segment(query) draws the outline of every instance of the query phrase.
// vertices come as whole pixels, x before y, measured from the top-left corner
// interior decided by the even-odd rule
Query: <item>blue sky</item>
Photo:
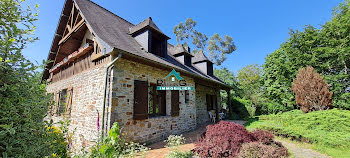
[[[235,73],[243,67],[249,64],[263,64],[266,56],[276,50],[288,37],[289,29],[300,29],[309,24],[318,27],[323,24],[331,18],[333,8],[343,1],[341,0],[248,0],[223,0],[219,1],[199,0],[194,1],[184,0],[172,0],[174,1],[156,0],[92,0],[116,14],[135,24],[140,22],[148,17],[152,17],[153,20],[162,31],[170,37],[169,43],[176,44],[176,38],[173,32],[173,27],[180,22],[184,22],[187,18],[191,18],[197,22],[197,30],[210,36],[215,33],[232,36],[238,50],[227,56],[228,58],[223,65]],[[64,0],[35,0],[40,5],[39,12],[39,19],[36,23],[37,28],[36,33],[40,40],[28,46],[24,51],[24,55],[29,59],[40,63],[47,57],[52,40],[64,2]]]

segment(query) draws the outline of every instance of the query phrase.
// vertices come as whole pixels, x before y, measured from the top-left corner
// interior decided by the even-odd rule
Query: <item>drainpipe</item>
[[[114,66],[114,63],[116,63],[118,59],[122,56],[122,52],[119,52],[118,57],[114,59],[111,63],[108,64],[105,70],[106,74],[105,76],[104,87],[104,97],[103,102],[102,119],[102,127],[101,134],[103,140],[104,137],[104,133],[105,123],[104,119],[105,121],[105,111],[107,91],[108,78],[110,73]]]

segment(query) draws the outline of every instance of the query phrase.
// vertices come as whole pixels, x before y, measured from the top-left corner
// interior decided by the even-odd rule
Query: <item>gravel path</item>
[[[308,148],[304,147],[302,147],[299,145],[290,141],[283,140],[281,139],[275,138],[276,141],[280,142],[287,148],[290,153],[292,153],[295,158],[331,158],[331,157]]]

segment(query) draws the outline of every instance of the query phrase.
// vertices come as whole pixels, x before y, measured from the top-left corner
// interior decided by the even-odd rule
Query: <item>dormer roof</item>
[[[148,18],[136,25],[129,28],[129,34],[134,35],[146,29],[151,29],[159,33],[164,36],[168,39],[171,39],[163,33],[156,25],[153,21],[151,17],[148,17]]]
[[[195,53],[193,59],[192,57],[192,62],[193,64],[203,62],[203,61],[207,61],[212,63],[205,55],[202,51],[198,51],[200,52]]]
[[[174,49],[170,51],[171,55],[175,56],[175,57],[180,55],[183,54],[187,54],[192,57],[194,56],[187,50],[189,49],[187,49],[182,45],[178,45],[171,48]]]

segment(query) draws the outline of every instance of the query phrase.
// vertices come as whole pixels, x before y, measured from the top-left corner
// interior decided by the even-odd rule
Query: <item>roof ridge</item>
[[[151,17],[149,17],[147,18],[135,25],[133,26],[138,26],[142,24],[144,22],[151,18]],[[151,22],[148,22],[148,26],[150,23]],[[151,20],[152,20],[153,19],[151,19]]]
[[[135,26],[134,24],[123,18],[119,16],[105,8],[94,2],[90,0],[86,0],[94,4],[102,9],[104,9],[106,11],[119,18],[132,25]]]
[[[151,17],[149,17],[143,21],[148,21],[148,25],[152,24],[151,23],[151,21],[153,21]]]
[[[198,53],[201,53],[206,59],[210,61],[209,59],[202,50]]]
[[[194,58],[192,62],[194,63],[202,61],[210,61],[211,62],[209,59],[202,50],[198,51],[200,52],[194,53]]]

